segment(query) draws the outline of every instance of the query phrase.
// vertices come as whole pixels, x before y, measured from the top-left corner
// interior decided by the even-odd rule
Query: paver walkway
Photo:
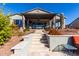
[[[41,31],[43,30],[36,30],[34,34],[32,36],[32,43],[30,45],[28,53],[29,56],[49,56],[49,49],[48,48],[44,46],[44,44],[40,42],[40,38],[41,39],[43,34],[45,34]]]

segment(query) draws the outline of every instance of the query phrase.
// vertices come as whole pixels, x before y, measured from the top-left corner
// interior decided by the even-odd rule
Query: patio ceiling
[[[22,14],[26,17],[24,18],[31,19],[51,19],[56,15],[54,14],[31,14],[25,13],[27,14]]]

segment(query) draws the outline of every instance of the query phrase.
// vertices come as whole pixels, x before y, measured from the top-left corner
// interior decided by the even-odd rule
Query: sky
[[[35,8],[41,8],[41,9],[54,13],[52,12],[56,13],[60,13],[58,14],[63,13],[65,14],[63,15],[65,15],[67,19],[65,19],[65,23],[68,24],[69,24],[75,20],[75,19],[79,17],[79,3],[6,3],[4,4],[0,3],[0,9],[3,8],[3,10],[4,14],[8,14],[10,12],[12,14],[20,13],[28,11]]]

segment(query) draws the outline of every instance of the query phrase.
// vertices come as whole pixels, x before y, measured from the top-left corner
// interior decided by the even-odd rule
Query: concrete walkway
[[[21,51],[19,50],[19,52],[17,52],[17,54],[16,54],[16,50],[14,54],[11,55],[11,56],[64,56],[65,54],[62,53],[61,52],[52,52],[52,51],[49,51],[49,48],[45,47],[45,45],[43,43],[42,44],[40,40],[42,37],[43,36],[44,32],[42,32],[42,30],[35,30],[35,32],[31,34],[30,34],[30,36],[29,36],[31,39],[29,39],[27,38],[23,41],[24,43],[22,43],[21,41],[18,45],[19,45],[20,43],[22,43],[22,45],[23,45],[28,42],[28,44],[25,45],[28,48],[23,48],[23,46],[21,46],[22,47],[22,50]],[[26,35],[27,36],[27,35]],[[19,53],[20,52],[20,53]],[[22,52],[22,53],[21,53]]]
[[[41,39],[43,34],[45,34],[41,31],[43,30],[36,30],[34,34],[32,36],[32,43],[30,45],[28,53],[29,56],[49,56],[49,49],[48,48],[44,46],[44,44],[40,42],[40,38]]]

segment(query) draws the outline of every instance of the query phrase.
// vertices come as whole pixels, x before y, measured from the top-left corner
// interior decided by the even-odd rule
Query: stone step
[[[30,46],[35,47],[45,47],[45,45],[43,44],[33,44]]]
[[[34,43],[30,46],[42,47],[46,47],[45,46],[44,44],[40,44],[36,43],[38,44]]]
[[[39,35],[34,36],[36,35],[32,36],[32,38],[35,37],[43,37]]]
[[[31,41],[36,42],[40,42],[41,44],[41,41],[37,39],[38,40],[35,39]]]
[[[36,34],[32,34],[32,36],[43,36],[40,34],[34,33]]]
[[[33,47],[33,46],[36,47],[34,46],[39,47],[43,47],[47,48],[48,45],[44,44],[39,44],[41,45],[37,44],[32,45],[34,44],[30,45]]]
[[[40,38],[39,40],[36,38],[31,41],[33,41],[38,42],[36,41],[40,42]]]
[[[36,40],[37,39],[38,40],[39,39],[40,41],[41,37],[34,37],[31,39]]]
[[[31,35],[34,36],[43,36],[39,34],[33,34],[35,35]]]
[[[36,42],[40,42],[41,44],[41,40],[37,40],[40,38],[36,38],[31,41]]]
[[[34,34],[32,37],[43,37],[39,35],[37,35],[35,36]]]
[[[33,42],[30,44],[35,45],[44,45],[44,44],[37,42]]]
[[[31,52],[38,53],[38,52],[41,53],[49,53],[49,51],[47,50],[44,51],[40,50],[30,50],[29,53],[33,53]]]
[[[31,52],[27,55],[34,56],[49,56],[50,55],[49,52]]]
[[[32,36],[41,36],[43,35],[39,34],[35,33],[37,34],[32,34]]]
[[[41,37],[43,36],[37,35],[35,36],[37,37]],[[32,37],[36,37],[34,36],[36,35],[32,36]]]
[[[50,49],[43,47],[45,46],[34,47],[36,46],[32,46],[29,48],[33,49],[37,49],[44,50],[48,50]]]
[[[42,46],[30,46],[30,50],[40,50],[44,51],[45,50],[50,50],[46,47]]]
[[[38,52],[36,51],[40,52],[38,51],[44,52],[42,51],[48,52],[50,50],[46,49],[42,49],[41,47],[40,51],[37,47],[37,49],[35,48],[32,49],[31,47],[30,52]]]
[[[34,41],[38,42],[37,41],[41,43],[39,38],[36,38],[31,41],[36,42]],[[39,40],[38,41],[38,39],[39,39]]]
[[[46,46],[44,44],[38,43],[32,43],[31,47],[32,46]]]

